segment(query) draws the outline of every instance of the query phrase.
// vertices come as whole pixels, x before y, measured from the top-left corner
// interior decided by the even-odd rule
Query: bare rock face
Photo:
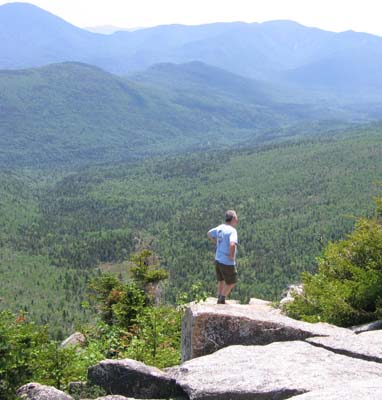
[[[304,394],[292,397],[291,400],[342,400],[346,399],[353,400],[378,400],[382,399],[382,381],[378,379],[363,381],[351,382],[344,386],[336,386],[325,389],[317,390]]]
[[[53,387],[42,385],[38,383],[28,383],[18,389],[16,394],[20,399],[33,400],[73,400],[73,398],[65,393]]]
[[[213,354],[193,359],[167,371],[170,377],[175,378],[188,395],[191,400],[209,400],[228,399],[232,400],[255,399],[267,399],[278,400],[317,390],[321,390],[334,385],[344,387],[353,382],[361,382],[382,376],[382,365],[377,363],[352,358],[334,353],[325,349],[316,347],[301,341],[271,343],[265,346],[233,346],[219,350]]]
[[[307,339],[307,342],[316,345],[332,351],[336,353],[346,355],[350,357],[356,358],[382,363],[382,331],[368,331],[354,336],[351,340],[345,338],[340,336],[320,337],[315,337]]]
[[[304,289],[302,284],[298,284],[300,285],[290,285],[286,291],[284,296],[280,301],[280,305],[282,306],[286,304],[294,301],[294,294],[302,294]]]
[[[88,369],[88,380],[93,384],[100,386],[105,389],[107,393],[135,397],[143,399],[150,399],[169,398],[184,395],[183,391],[173,379],[157,368],[149,366],[137,361],[129,359],[122,360],[105,360]]]
[[[280,310],[271,307],[269,303],[260,300],[252,299],[250,304],[246,305],[230,304],[221,305],[202,303],[192,305],[187,309],[182,322],[182,361],[210,354],[222,348],[233,345],[265,345],[275,342],[301,340],[316,336],[355,336],[350,330],[336,327],[328,324],[312,324],[294,320],[281,314]]]
[[[80,332],[75,332],[61,343],[61,347],[66,348],[66,347],[75,346],[79,346],[81,347],[85,345],[86,341],[86,337]]]

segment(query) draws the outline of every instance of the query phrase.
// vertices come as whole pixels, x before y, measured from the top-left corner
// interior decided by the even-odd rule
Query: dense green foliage
[[[34,243],[28,243],[28,231],[36,229],[35,221],[39,214],[38,194],[40,189],[44,184],[40,175],[29,171],[18,172],[5,170],[0,172],[0,223],[2,228],[0,232],[0,310],[11,310],[15,313],[24,312],[35,322],[41,324],[51,323],[50,334],[59,339],[73,330],[80,324],[88,321],[92,313],[80,306],[87,296],[87,285],[94,272],[70,268],[57,269],[48,257],[36,253]]]
[[[150,251],[144,251],[132,257],[131,266],[135,269],[134,280],[125,282],[112,275],[106,274],[92,280],[90,286],[95,300],[94,304],[100,313],[101,318],[97,324],[81,328],[86,335],[86,343],[82,346],[63,347],[49,338],[48,328],[29,321],[24,314],[17,315],[7,312],[0,312],[0,398],[4,400],[14,399],[16,389],[27,382],[34,381],[66,390],[70,381],[85,381],[88,367],[105,358],[133,358],[158,367],[165,367],[180,363],[180,319],[183,311],[167,306],[153,306],[152,292],[145,292],[147,283],[159,282],[165,278],[165,273],[160,274],[161,270],[158,265],[136,263],[136,261],[148,261],[156,258]],[[158,272],[154,280],[152,274],[147,276],[147,270]]]
[[[161,290],[168,301],[174,303],[179,292],[189,293],[193,284],[200,281],[208,294],[215,294],[215,279],[213,269],[213,249],[206,237],[206,231],[221,222],[224,209],[237,208],[239,215],[239,282],[232,296],[244,300],[251,296],[276,300],[288,284],[299,281],[301,271],[316,272],[317,259],[327,242],[339,239],[352,230],[356,217],[369,215],[372,197],[375,193],[375,182],[379,180],[382,172],[381,128],[370,126],[364,129],[274,145],[147,160],[143,162],[83,169],[60,178],[57,173],[51,178],[28,171],[15,174],[3,173],[5,184],[2,189],[0,218],[3,226],[0,271],[1,309],[16,312],[26,310],[35,321],[54,324],[50,331],[56,338],[71,333],[76,326],[92,319],[92,310],[80,306],[86,298],[86,285],[98,266],[104,271],[116,271],[126,277],[126,261],[137,249],[152,248],[159,254],[161,264],[169,274],[169,280]]]
[[[303,273],[302,280],[305,289],[302,294],[294,293],[294,301],[286,305],[287,311],[291,316],[314,322],[327,322],[342,326],[349,326],[380,319],[382,314],[382,208],[373,219],[362,218],[358,220],[354,231],[345,239],[328,245],[323,255],[319,260],[318,274]]]
[[[14,399],[16,389],[27,382],[36,381],[64,389],[69,382],[84,378],[88,367],[102,358],[101,353],[94,354],[94,352],[86,350],[80,353],[74,348],[60,348],[58,344],[49,339],[47,327],[37,325],[33,322],[28,321],[24,315],[17,315],[6,312],[0,312],[0,398],[6,400]]]
[[[20,228],[22,224],[27,225],[32,223],[38,211],[38,203],[35,191],[36,186],[28,174],[6,169],[0,169],[0,216],[1,220],[0,241],[0,248],[9,245],[15,244],[21,235]]]
[[[133,358],[151,365],[162,367],[177,364],[180,360],[180,320],[182,311],[173,307],[163,305],[156,289],[168,275],[166,271],[161,268],[156,255],[151,251],[145,249],[131,256],[129,268],[133,277],[126,282],[110,274],[104,274],[92,281],[91,286],[102,321],[108,326],[107,331],[113,332],[115,339],[114,346],[108,348],[108,353],[115,357],[126,357]]]
[[[75,330],[80,324],[88,322],[93,313],[80,305],[87,300],[87,286],[90,279],[94,274],[90,271],[83,271],[76,269],[56,269],[45,256],[33,256],[8,249],[0,251],[0,309],[27,313],[29,318],[40,324],[51,324],[50,333],[58,339],[63,339],[65,335]]]
[[[106,168],[92,168],[65,178],[44,194],[41,204],[41,218],[36,221],[37,235],[31,237],[38,244],[38,251],[44,253],[48,237],[54,237],[55,242],[67,256],[62,265],[71,265],[76,268],[84,268],[66,249],[73,240],[81,248],[86,248],[89,234],[96,235],[100,231],[128,230],[132,232],[133,242],[126,243],[128,253],[133,246],[148,245],[157,251],[170,275],[166,298],[174,302],[177,291],[187,291],[193,282],[202,281],[209,292],[214,294],[213,250],[206,238],[206,231],[220,222],[225,208],[236,208],[239,214],[239,260],[240,281],[234,294],[242,299],[252,296],[275,299],[288,284],[297,280],[302,271],[316,271],[316,258],[328,241],[340,238],[352,229],[355,217],[366,214],[375,188],[374,184],[382,173],[381,133],[378,129],[342,135],[261,148],[200,154],[159,160],[147,160],[141,164]],[[60,259],[49,244],[47,251],[55,262]],[[114,247],[113,241],[106,242],[105,246]]]

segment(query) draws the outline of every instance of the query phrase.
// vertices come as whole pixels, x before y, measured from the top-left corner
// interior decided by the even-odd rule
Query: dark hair
[[[233,210],[228,210],[227,212],[226,210],[225,217],[225,221],[227,222],[231,222],[234,217],[236,217],[236,212]]]

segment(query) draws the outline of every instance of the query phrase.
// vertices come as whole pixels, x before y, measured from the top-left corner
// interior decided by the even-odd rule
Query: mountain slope
[[[101,35],[82,30],[34,6],[23,3],[13,3],[0,6],[0,68],[15,68],[37,66],[60,61],[77,61],[92,64],[121,75],[145,69],[157,63],[184,63],[199,61],[242,75],[257,79],[287,82],[312,83],[321,82],[327,78],[336,79],[332,64],[340,54],[367,54],[367,57],[357,57],[357,68],[349,69],[349,79],[357,81],[359,76],[368,76],[367,85],[380,84],[382,73],[382,69],[378,68],[370,75],[370,65],[375,64],[379,67],[381,57],[382,38],[366,34],[353,32],[333,33],[314,28],[308,28],[290,21],[274,21],[262,23],[220,23],[195,26],[170,25],[138,30],[133,32],[117,32],[111,35]],[[352,61],[345,58],[339,65]],[[328,85],[328,89],[332,90],[337,88]],[[309,79],[304,79],[304,75],[308,75]],[[355,91],[360,89],[354,86]]]
[[[274,102],[265,93],[265,84],[258,90],[256,83],[222,71],[217,74],[215,70],[201,64],[194,66],[168,66],[170,75],[175,69],[183,76],[188,75],[181,88],[175,89],[177,83],[161,86],[148,77],[136,82],[118,77],[92,66],[76,63],[63,63],[35,69],[15,71],[0,71],[0,161],[1,165],[76,162],[82,163],[98,161],[129,159],[148,154],[177,151],[208,146],[212,143],[216,146],[242,142],[270,129],[277,129],[286,124],[295,123],[304,118],[307,107],[290,110]],[[240,98],[235,85],[240,81],[248,84],[248,91]],[[205,90],[203,79],[213,76],[209,90]],[[218,76],[224,76],[224,80],[219,80]]]
[[[343,50],[336,53],[327,58],[303,66],[297,69],[287,72],[286,76],[288,80],[298,83],[302,87],[320,87],[333,90],[338,93],[342,92],[354,93],[358,95],[365,96],[361,91],[367,89],[367,94],[370,98],[374,95],[381,95],[382,83],[382,45],[378,47],[360,47],[356,49]]]
[[[264,82],[249,79],[242,76],[236,75],[220,68],[215,67],[199,62],[191,62],[183,64],[174,64],[170,63],[162,64],[156,64],[145,71],[130,75],[128,79],[144,84],[148,84],[166,88],[186,94],[191,92],[199,96],[205,96],[206,93],[218,93],[240,102],[266,105],[271,104],[277,92],[276,87]]]
[[[37,66],[62,61],[86,60],[86,54],[95,52],[97,48],[103,43],[104,36],[91,33],[76,27],[53,15],[35,6],[25,3],[8,3],[0,7],[0,22],[1,68],[19,68]]]

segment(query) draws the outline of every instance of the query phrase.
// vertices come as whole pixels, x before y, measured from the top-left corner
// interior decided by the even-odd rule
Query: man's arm
[[[238,241],[237,237],[237,233],[235,229],[234,229],[230,236],[230,243],[229,254],[229,258],[234,261],[235,259],[235,254],[237,246]]]
[[[235,258],[236,244],[237,246],[236,242],[230,242],[230,247],[229,258],[232,260],[236,259]]]
[[[211,232],[210,230],[207,234],[208,238],[216,245],[217,241],[215,237],[212,236]]]

